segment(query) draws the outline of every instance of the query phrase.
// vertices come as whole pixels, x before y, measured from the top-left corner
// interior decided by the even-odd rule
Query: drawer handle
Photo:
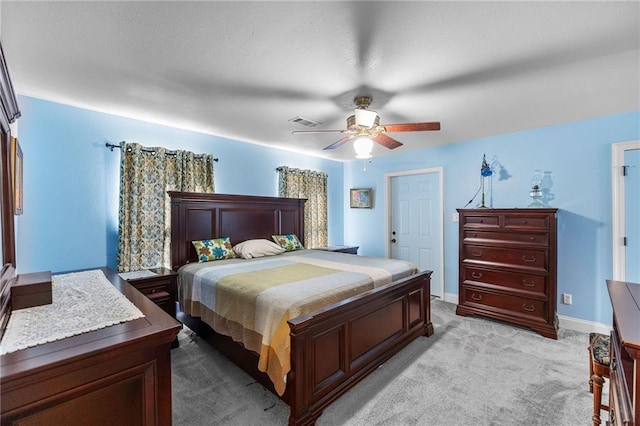
[[[533,263],[536,261],[536,257],[532,255],[531,256],[527,256],[526,254],[522,256],[522,260],[525,262],[529,263]]]
[[[528,221],[526,220],[522,220],[522,224],[528,224]]]
[[[530,236],[530,241],[536,241],[536,237],[534,236]]]
[[[473,294],[472,293],[471,298],[476,301],[480,301],[482,300],[482,296],[480,295]]]
[[[478,257],[482,257],[483,253],[481,250],[474,250],[473,252],[472,250],[472,255]]]
[[[530,281],[523,279],[522,281],[522,285],[528,287],[534,287],[536,284],[534,280]]]
[[[483,274],[481,273],[472,272],[472,278],[474,278],[479,279],[483,277]]]
[[[526,304],[523,304],[522,307],[522,309],[526,311],[531,312],[535,311],[535,306]]]
[[[470,233],[470,237],[473,238],[474,238],[478,235],[474,233]]]

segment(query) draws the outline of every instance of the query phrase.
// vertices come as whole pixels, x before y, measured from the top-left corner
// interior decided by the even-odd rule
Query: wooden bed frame
[[[300,316],[289,321],[291,341],[291,370],[287,376],[287,388],[282,398],[291,408],[289,425],[312,425],[327,406],[420,335],[433,335],[433,326],[430,319],[430,270],[412,276],[348,299],[312,313]],[[234,195],[169,192],[171,198],[172,230],[171,245],[173,270],[177,270],[183,265],[197,260],[191,241],[219,237],[229,237],[233,245],[248,239],[263,238],[271,240],[271,235],[295,233],[304,245],[304,199]],[[227,337],[216,333],[199,319],[180,312],[178,318],[263,385],[273,391],[273,386],[267,375],[257,369],[258,354],[245,349]]]

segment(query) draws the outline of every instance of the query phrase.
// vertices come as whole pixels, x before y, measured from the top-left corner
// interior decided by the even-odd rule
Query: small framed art
[[[350,208],[372,208],[372,188],[361,188],[359,189],[350,189]]]

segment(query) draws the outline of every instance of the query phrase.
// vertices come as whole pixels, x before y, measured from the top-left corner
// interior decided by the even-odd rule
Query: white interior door
[[[612,144],[612,197],[613,221],[612,225],[613,241],[613,279],[616,280],[640,283],[640,140]]]
[[[634,149],[632,150],[626,150],[624,154],[625,161],[624,168],[624,194],[625,250],[625,280],[631,282],[640,283],[640,149]]]
[[[402,174],[388,175],[389,201],[390,210],[388,225],[388,252],[391,258],[411,261],[421,270],[432,270],[431,285],[431,294],[442,298],[444,294],[443,265],[443,238],[441,176],[441,169],[429,169],[421,171],[407,172]]]

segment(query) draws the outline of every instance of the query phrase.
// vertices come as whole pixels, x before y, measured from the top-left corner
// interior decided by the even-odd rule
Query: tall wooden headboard
[[[197,261],[196,253],[191,241],[223,237],[229,237],[233,245],[249,239],[265,238],[270,240],[273,234],[296,234],[304,245],[304,206],[306,199],[257,196],[179,192],[170,191],[171,205],[171,264],[174,271],[187,263]]]

